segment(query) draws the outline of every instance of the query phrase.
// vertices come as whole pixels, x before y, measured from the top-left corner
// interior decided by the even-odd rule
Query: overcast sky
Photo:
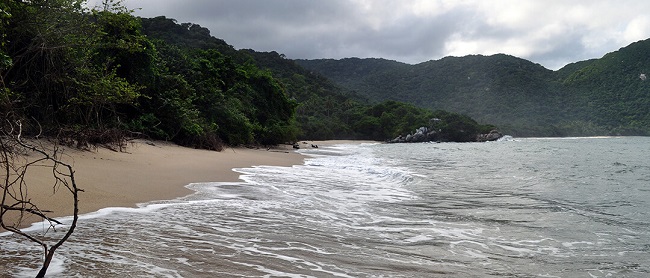
[[[223,39],[237,49],[248,48],[258,51],[276,51],[293,59],[340,58],[353,57],[366,58],[370,57],[383,58],[414,64],[447,56],[463,56],[471,54],[489,55],[503,53],[523,58],[555,70],[569,63],[599,57],[636,41],[650,38],[650,1],[644,0],[407,0],[125,0],[124,4],[139,16],[150,17],[161,15],[176,19],[179,23],[192,22],[208,28],[213,36]]]

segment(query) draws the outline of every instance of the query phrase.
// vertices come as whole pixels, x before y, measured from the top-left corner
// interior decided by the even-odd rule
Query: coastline
[[[303,164],[306,157],[298,152],[290,145],[282,145],[268,149],[264,148],[253,149],[247,148],[227,148],[220,152],[183,147],[169,142],[137,140],[130,142],[124,152],[119,152],[100,147],[93,150],[82,150],[71,148],[63,148],[61,160],[72,165],[74,170],[77,186],[85,191],[79,193],[79,215],[110,207],[135,207],[139,204],[153,201],[177,199],[194,193],[187,186],[192,183],[215,182],[238,182],[241,174],[234,171],[235,168],[246,168],[256,166],[282,166],[287,167]],[[27,187],[29,198],[43,210],[49,210],[48,216],[54,218],[73,215],[71,194],[63,188],[53,191],[52,168],[44,167],[36,167],[30,171]],[[339,144],[361,143],[370,141],[335,140],[331,141],[302,141],[297,144],[303,149],[312,148],[312,144],[323,146]],[[22,220],[23,227],[43,220],[39,217],[29,215]]]
[[[80,150],[72,148],[63,148],[61,160],[73,166],[77,186],[85,191],[79,193],[79,214],[85,214],[109,207],[136,207],[137,204],[161,200],[169,200],[186,196],[194,192],[186,186],[192,183],[211,182],[233,182],[240,181],[239,176],[233,169],[263,165],[274,166],[289,166],[303,164],[305,156],[293,151],[291,146],[280,146],[269,149],[227,148],[220,152],[189,148],[166,142],[137,140],[129,143],[127,148],[122,153],[100,147],[93,150]],[[73,215],[71,194],[63,188],[53,191],[52,168],[44,167],[31,168],[27,181],[27,196],[42,210],[53,211],[46,215],[55,218]],[[24,217],[21,226],[25,227],[33,223],[42,221],[41,217],[31,216]]]

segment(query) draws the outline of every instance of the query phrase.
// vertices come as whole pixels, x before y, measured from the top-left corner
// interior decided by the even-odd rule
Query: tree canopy
[[[64,0],[42,1],[17,1],[3,2],[2,33],[2,98],[0,112],[8,117],[33,118],[50,134],[65,134],[82,144],[113,140],[111,131],[135,133],[158,139],[172,140],[190,146],[218,149],[223,144],[274,144],[295,140],[297,133],[294,122],[297,103],[286,96],[283,86],[266,71],[261,70],[251,63],[236,61],[218,50],[228,48],[221,41],[210,37],[206,29],[196,25],[172,25],[168,33],[184,29],[189,36],[178,36],[184,43],[172,44],[143,34],[142,21],[116,2],[106,1],[103,10],[86,10],[80,1]]]

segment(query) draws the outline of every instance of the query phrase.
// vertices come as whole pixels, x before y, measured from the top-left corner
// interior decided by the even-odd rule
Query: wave
[[[646,183],[635,180],[650,167],[623,173],[614,172],[625,165],[647,165],[647,160],[635,143],[620,144],[630,151],[600,152],[614,147],[609,144],[598,145],[593,142],[521,140],[518,144],[477,144],[341,145],[301,151],[312,155],[303,164],[287,167],[262,166],[236,169],[242,176],[242,182],[198,183],[188,186],[197,193],[175,200],[144,204],[138,208],[114,208],[87,215],[69,245],[64,245],[57,268],[59,274],[69,276],[121,277],[125,275],[165,277],[275,277],[388,277],[457,276],[484,277],[498,274],[502,276],[615,276],[627,273],[641,276],[650,272],[643,263],[648,259],[646,240],[650,232],[645,224],[648,195],[644,191]],[[9,250],[4,243],[0,259],[25,257],[26,252]],[[598,161],[580,159],[581,146],[591,150]],[[600,221],[604,213],[623,216],[615,221]],[[10,273],[27,273],[22,263]],[[576,169],[564,167],[566,163],[583,165]],[[602,165],[611,165],[616,169],[604,171]],[[559,157],[556,149],[564,150]]]

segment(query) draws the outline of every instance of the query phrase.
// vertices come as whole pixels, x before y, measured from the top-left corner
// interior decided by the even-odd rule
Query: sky
[[[252,49],[258,51],[276,51],[291,59],[348,58],[383,58],[413,64],[450,56],[507,54],[526,59],[550,69],[556,70],[569,63],[601,57],[637,41],[650,38],[650,1],[643,0],[411,0],[124,0],[123,4],[138,16],[153,17],[161,15],[175,19],[180,23],[189,22],[208,28],[213,36],[224,40],[237,49]],[[101,0],[88,0],[90,5]]]

